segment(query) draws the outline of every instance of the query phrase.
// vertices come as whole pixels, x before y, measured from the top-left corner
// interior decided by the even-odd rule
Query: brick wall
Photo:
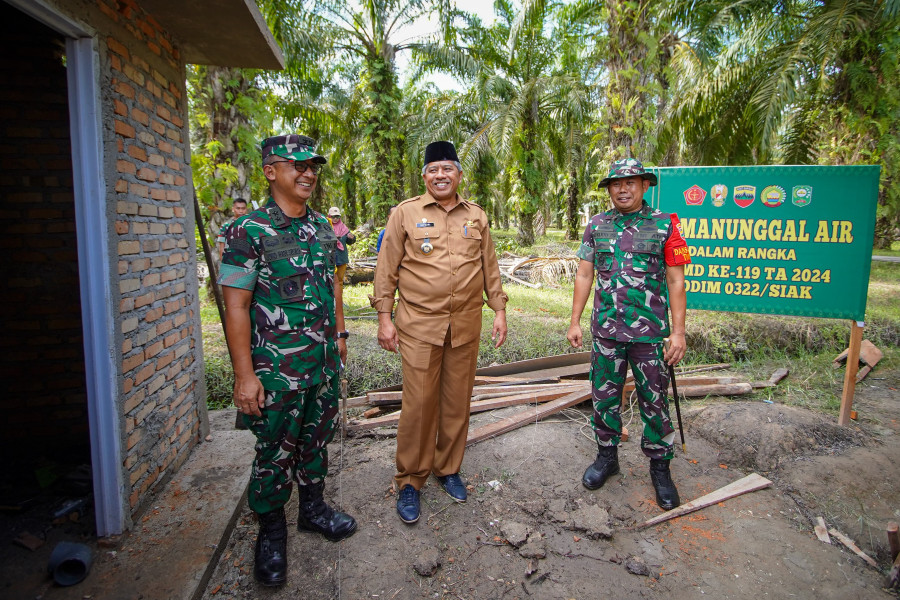
[[[111,28],[102,38],[101,64],[109,70],[109,90],[104,96],[104,120],[113,141],[107,157],[111,173],[109,184],[115,206],[114,239],[109,248],[117,254],[119,331],[121,338],[121,406],[123,421],[125,483],[131,488],[128,501],[132,511],[138,508],[151,490],[181,465],[198,438],[205,408],[199,323],[192,203],[186,118],[185,72],[176,46],[159,24],[130,0],[95,0]]]
[[[102,203],[107,217],[108,272],[112,283],[114,346],[111,350],[116,380],[125,513],[132,516],[149,500],[154,489],[175,472],[201,437],[206,424],[188,137],[184,66],[177,45],[160,24],[134,0],[46,0],[51,9],[94,31],[99,54],[102,149],[106,196],[87,200]],[[0,326],[4,330],[0,373],[10,394],[0,395],[0,446],[15,447],[22,454],[46,441],[90,460],[74,202],[63,38],[0,1],[0,14],[5,26],[0,63],[0,211],[0,244],[5,255],[0,300],[4,300]],[[33,440],[35,445],[22,446],[20,440]]]
[[[0,252],[4,257],[0,267],[0,375],[5,393],[0,394],[0,444],[4,459],[4,479],[14,470],[29,474],[43,461],[89,463],[90,458],[76,240],[66,77],[63,59],[64,40],[59,35],[0,2],[0,18],[4,23],[4,34],[0,39],[0,128]]]

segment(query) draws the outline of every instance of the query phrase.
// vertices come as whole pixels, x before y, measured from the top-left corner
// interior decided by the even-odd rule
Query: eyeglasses
[[[321,172],[323,165],[318,163],[310,163],[299,161],[282,160],[284,161],[273,161],[268,164],[285,163],[292,163],[296,171],[302,175],[307,169],[311,171],[313,175],[317,175]]]

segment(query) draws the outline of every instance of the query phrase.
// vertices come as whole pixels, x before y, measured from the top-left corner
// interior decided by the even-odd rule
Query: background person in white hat
[[[356,240],[355,236],[349,229],[347,225],[341,220],[341,209],[333,205],[328,212],[328,216],[338,240],[337,249],[335,253],[335,286],[342,288],[344,278],[349,260],[349,254],[348,245],[353,244]]]

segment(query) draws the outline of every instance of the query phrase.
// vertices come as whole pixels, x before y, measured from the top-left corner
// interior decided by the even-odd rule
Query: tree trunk
[[[403,148],[405,143],[400,128],[400,91],[397,85],[393,62],[381,56],[368,59],[368,88],[371,93],[368,109],[369,121],[373,126],[369,137],[375,156],[371,198],[368,199],[371,218],[373,225],[386,222],[389,208],[403,199],[404,182],[403,175]]]
[[[345,221],[350,229],[354,229],[358,226],[359,220],[357,205],[357,174],[356,170],[355,157],[350,157],[346,162],[344,166],[343,183]]]
[[[606,113],[604,121],[609,125],[607,150],[604,162],[630,157],[645,158],[652,149],[647,147],[647,132],[652,127],[647,110],[651,102],[649,83],[655,72],[653,65],[656,57],[649,54],[647,45],[640,40],[640,35],[649,33],[651,24],[650,17],[651,3],[647,0],[623,4],[620,0],[605,0],[609,16],[607,22],[609,42],[608,58],[606,64],[609,79],[606,90]]]
[[[211,205],[205,205],[210,215],[207,225],[207,234],[212,248],[216,248],[215,240],[222,226],[230,215],[229,201],[239,197],[251,201],[250,176],[252,166],[240,155],[239,140],[240,130],[248,128],[250,124],[250,117],[242,112],[235,101],[248,93],[251,81],[242,69],[210,66],[207,70],[207,86],[211,93],[209,109],[211,128],[207,133],[207,142],[217,142],[218,154],[212,157],[216,165],[213,179],[225,181],[224,187],[217,188]],[[232,180],[224,176],[223,168],[230,164],[236,172],[236,177]],[[219,270],[220,260],[218,251],[214,250],[212,253],[215,266]]]
[[[537,132],[538,128],[536,99],[529,103],[532,109],[528,111],[523,120],[519,143],[521,147],[520,152],[518,174],[522,196],[518,217],[520,222],[518,241],[525,246],[532,246],[535,240],[534,217],[541,204],[543,178],[541,175],[537,149]]]
[[[566,231],[565,239],[570,240],[578,240],[579,213],[578,200],[578,180],[576,168],[572,167],[569,174],[569,183],[567,189]]]

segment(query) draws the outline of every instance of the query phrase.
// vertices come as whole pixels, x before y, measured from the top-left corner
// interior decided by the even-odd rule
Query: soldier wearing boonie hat
[[[663,213],[650,207],[643,199],[644,192],[657,184],[657,177],[633,157],[613,163],[599,187],[608,189],[613,209],[592,217],[586,228],[577,256],[581,259],[576,276],[571,320],[567,338],[573,347],[581,348],[583,343],[580,319],[596,274],[596,284],[591,322],[592,347],[591,374],[593,405],[593,426],[598,444],[598,456],[584,473],[582,484],[590,490],[599,489],[610,476],[619,472],[617,448],[622,432],[620,407],[627,366],[631,364],[643,423],[642,450],[650,460],[650,473],[659,506],[668,510],[680,505],[680,500],[669,470],[675,432],[669,414],[666,396],[669,384],[667,366],[677,364],[684,355],[686,300],[684,265],[690,262],[689,249],[681,233],[681,226],[676,214]],[[663,341],[668,335],[672,344],[665,350]]]
[[[296,482],[299,497],[298,530],[318,532],[334,542],[353,534],[358,526],[353,518],[328,506],[323,497],[328,458],[326,446],[333,436],[338,408],[339,368],[347,353],[342,300],[334,285],[334,255],[338,241],[326,217],[307,207],[325,158],[315,151],[316,142],[307,136],[293,134],[270,137],[262,142],[263,172],[269,184],[270,197],[264,206],[251,212],[229,229],[219,279],[224,291],[229,348],[235,373],[234,402],[258,439],[248,493],[248,503],[258,516],[260,525],[255,554],[254,577],[265,586],[283,585],[287,575],[286,543],[287,531],[284,507]]]

